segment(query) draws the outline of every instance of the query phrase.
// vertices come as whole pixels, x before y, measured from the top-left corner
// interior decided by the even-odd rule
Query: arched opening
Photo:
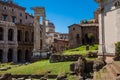
[[[3,50],[0,49],[0,62],[2,62],[3,56]]]
[[[77,33],[76,38],[77,44],[80,45],[80,35],[78,34]]]
[[[8,32],[8,39],[9,41],[13,41],[14,37],[14,30],[13,29],[9,29]]]
[[[85,34],[85,40],[86,44],[93,44],[94,42],[94,37],[93,33],[87,33],[89,34]]]
[[[27,30],[25,33],[25,42],[28,42],[29,40],[29,32]]]
[[[41,38],[40,41],[40,49],[42,49],[43,44]]]
[[[9,49],[8,52],[8,62],[12,62],[13,58],[13,49]]]
[[[30,58],[29,51],[27,49],[25,52],[25,58],[26,62],[30,62]]]
[[[16,52],[18,53],[17,56],[17,60],[18,62],[22,62],[22,52],[23,51],[19,50]]]
[[[3,28],[0,28],[0,40],[3,40],[4,32]]]
[[[22,41],[22,30],[18,30],[17,35],[17,39],[18,41]]]

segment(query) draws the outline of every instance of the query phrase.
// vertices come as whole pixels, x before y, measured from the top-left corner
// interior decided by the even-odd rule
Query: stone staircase
[[[113,63],[109,63],[105,66],[99,71],[98,72],[94,72],[94,76],[93,80],[120,80],[120,79],[116,79],[119,75],[120,77],[120,62],[111,62]]]

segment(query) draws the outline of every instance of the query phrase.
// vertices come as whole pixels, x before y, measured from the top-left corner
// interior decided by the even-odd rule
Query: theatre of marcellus
[[[34,10],[34,16],[30,15],[29,13],[25,12],[25,8],[20,6],[16,4],[11,0],[0,0],[0,62],[27,62],[31,60],[31,55],[32,57],[33,53],[37,53],[41,50],[44,50],[46,45],[45,44],[45,19],[46,21],[45,11],[44,7],[35,7],[30,9]],[[99,44],[99,50],[98,52],[99,54],[106,53],[106,55],[114,55],[115,51],[115,43],[117,43],[120,39],[120,0],[94,0],[99,3]]]
[[[29,13],[25,12],[25,8],[20,6],[16,4],[11,0],[0,0],[0,62],[29,62],[33,53],[39,51],[41,48],[41,50],[46,46],[42,44],[45,44],[45,27],[44,29],[45,14],[44,7],[33,8],[31,9],[35,11],[35,16],[30,15]],[[36,14],[37,10],[42,12],[38,14]],[[40,21],[39,21],[42,16],[42,22],[40,25]],[[38,35],[37,37],[33,35]],[[33,27],[36,26],[36,28]]]

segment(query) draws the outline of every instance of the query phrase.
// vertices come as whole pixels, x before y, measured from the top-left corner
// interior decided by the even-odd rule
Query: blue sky
[[[15,2],[21,6],[25,7],[26,8],[26,12],[31,13],[29,14],[33,14],[33,12],[30,8],[32,7],[41,6],[45,7],[46,11],[46,19],[49,20],[54,23],[56,28],[56,32],[67,33],[68,31],[68,26],[73,24],[75,23],[79,24],[81,20],[87,19],[88,20],[92,18],[94,18],[94,14],[93,13],[97,8],[98,7],[97,3],[94,2],[94,0],[14,0],[14,2]]]

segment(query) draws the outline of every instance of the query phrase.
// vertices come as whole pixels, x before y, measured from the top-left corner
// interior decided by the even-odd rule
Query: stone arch
[[[8,39],[9,41],[13,41],[14,37],[14,30],[13,29],[9,29],[8,32]]]
[[[17,52],[17,60],[18,62],[22,62],[22,58],[23,54],[22,56],[22,50],[19,49]]]
[[[0,49],[0,62],[2,62],[3,58],[3,51],[4,50]]]
[[[8,62],[12,62],[13,58],[13,49],[9,49],[8,52]]]
[[[85,36],[85,44],[93,44],[95,39],[95,37],[93,33],[86,33]]]
[[[25,50],[25,60],[26,62],[30,62],[30,57],[29,50]]]
[[[17,33],[17,39],[18,41],[22,41],[22,30],[18,30]]]
[[[29,40],[29,32],[27,31],[25,31],[25,42],[28,42]]]
[[[3,28],[0,27],[0,40],[3,40],[4,32]]]

